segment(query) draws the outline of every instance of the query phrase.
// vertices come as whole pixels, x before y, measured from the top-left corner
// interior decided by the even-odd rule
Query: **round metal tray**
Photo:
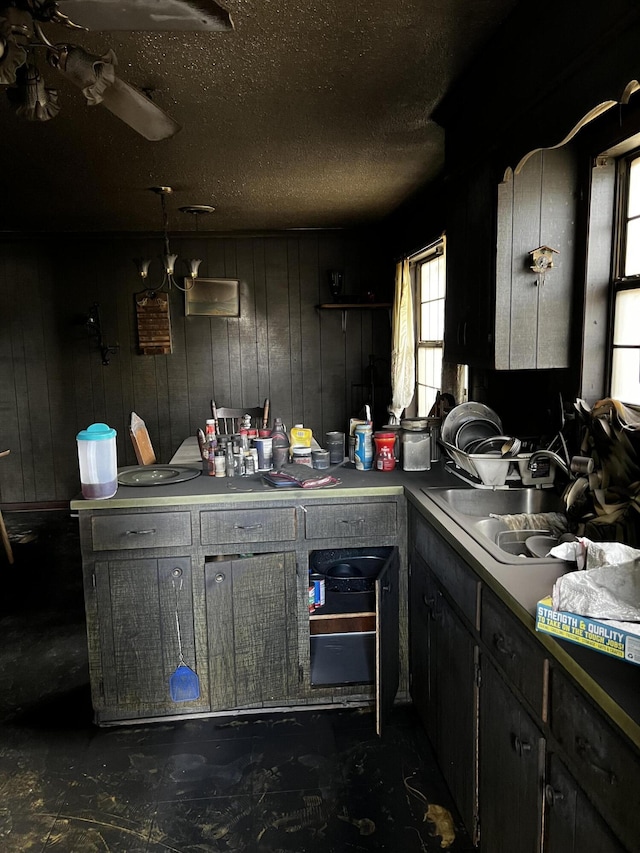
[[[198,477],[201,473],[201,469],[179,465],[164,464],[162,465],[138,466],[131,466],[118,469],[118,475],[117,480],[120,485],[129,486],[144,486],[173,484],[183,482]]]

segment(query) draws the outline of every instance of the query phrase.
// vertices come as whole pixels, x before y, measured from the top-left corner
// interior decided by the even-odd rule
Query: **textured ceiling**
[[[153,100],[183,127],[175,137],[157,143],[145,140],[101,106],[87,107],[81,92],[41,62],[42,73],[59,91],[60,114],[46,123],[28,122],[16,117],[4,93],[0,91],[0,193],[0,231],[157,231],[162,223],[159,199],[147,190],[154,185],[171,185],[175,191],[167,201],[171,231],[195,230],[194,217],[179,212],[180,205],[214,204],[216,212],[200,219],[199,230],[216,231],[344,227],[375,221],[393,210],[413,191],[436,175],[443,163],[444,133],[429,117],[448,87],[514,5],[516,0],[264,0],[220,0],[231,13],[235,28],[232,32],[194,33],[74,33],[52,24],[44,27],[51,42],[73,41],[95,54],[112,47],[118,58],[118,76],[152,93]]]

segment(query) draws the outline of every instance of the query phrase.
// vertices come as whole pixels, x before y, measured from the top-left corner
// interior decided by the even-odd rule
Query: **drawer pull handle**
[[[522,741],[518,736],[514,736],[514,747],[517,754],[521,757],[530,753],[532,748],[531,744],[526,741]]]
[[[245,525],[235,524],[233,529],[242,530],[251,530],[262,529],[263,526],[262,523],[257,523],[252,525]]]
[[[214,579],[216,583],[222,583],[226,578],[225,574],[221,572],[219,572],[215,574]]]
[[[497,651],[501,654],[506,656],[510,659],[515,659],[515,653],[511,651],[504,638],[502,634],[494,634],[494,645]]]
[[[366,520],[363,518],[358,518],[356,519],[342,519],[341,522],[348,525],[353,524],[360,524],[364,522]]]
[[[594,758],[598,757],[596,752],[587,739],[580,736],[576,736],[576,748],[579,755],[591,768],[595,772],[599,775],[605,778],[607,782],[611,785],[617,784],[617,777],[613,772],[599,765]]]
[[[158,531],[152,527],[151,529],[133,530],[129,530],[125,531],[125,535],[128,536],[147,535],[154,534]]]
[[[552,807],[558,802],[564,800],[564,795],[562,792],[555,789],[549,784],[546,784],[544,790],[545,800],[548,806]]]

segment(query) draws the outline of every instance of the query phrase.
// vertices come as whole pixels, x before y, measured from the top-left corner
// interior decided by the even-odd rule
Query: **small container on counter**
[[[345,436],[344,432],[338,431],[330,431],[326,433],[326,446],[330,455],[330,464],[340,464],[344,461],[345,453]]]
[[[257,471],[267,471],[271,469],[273,456],[272,451],[272,439],[269,437],[259,437],[254,440],[254,448],[257,453]]]
[[[400,424],[386,424],[381,427],[381,431],[386,432],[393,432],[395,438],[394,445],[394,457],[397,465],[399,465],[401,461],[401,429]]]
[[[272,465],[275,470],[279,470],[289,462],[289,457],[290,443],[287,435],[286,430],[281,418],[277,417],[274,422],[274,427],[271,435],[272,443]]]
[[[431,430],[427,418],[411,418],[401,420],[402,469],[408,472],[425,471],[431,469]]]
[[[356,469],[363,471],[371,470],[373,465],[373,443],[372,434],[373,432],[371,424],[358,424],[355,429],[356,444],[355,449],[355,461]]]
[[[103,423],[94,423],[76,435],[82,496],[86,499],[107,499],[115,495],[118,487],[117,480],[117,465],[116,430]]]
[[[224,450],[217,450],[214,457],[214,461],[215,477],[226,477],[226,456]]]
[[[311,447],[312,441],[312,430],[303,426],[302,424],[296,424],[290,431],[289,435],[291,447],[302,446]]]
[[[373,437],[376,450],[375,455],[374,466],[375,470],[382,471],[390,471],[394,470],[396,465],[395,450],[396,434],[391,431],[376,431]]]
[[[330,450],[319,449],[317,450],[313,450],[311,454],[312,458],[312,464],[314,469],[322,470],[330,468]]]
[[[310,446],[304,445],[295,445],[291,447],[291,461],[295,464],[302,464],[310,466],[312,465],[312,458]]]

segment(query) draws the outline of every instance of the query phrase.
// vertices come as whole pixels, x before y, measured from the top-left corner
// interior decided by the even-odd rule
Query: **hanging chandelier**
[[[164,250],[163,260],[164,268],[162,284],[154,290],[159,291],[164,289],[168,291],[174,287],[184,292],[192,289],[198,276],[199,267],[202,259],[191,259],[185,262],[188,269],[188,275],[185,279],[185,287],[177,283],[174,273],[178,255],[171,252],[169,243],[168,224],[168,216],[166,206],[166,196],[172,194],[173,190],[170,186],[150,187],[150,190],[159,196],[161,204],[163,224]],[[148,258],[138,263],[139,275],[146,282],[151,262]]]

